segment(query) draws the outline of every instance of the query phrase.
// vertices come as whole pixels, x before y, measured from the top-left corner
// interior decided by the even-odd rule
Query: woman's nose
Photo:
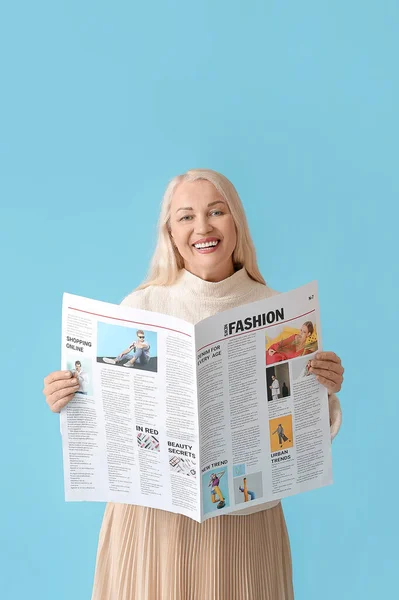
[[[203,217],[198,219],[197,218],[196,229],[196,233],[203,235],[210,232],[213,228],[208,218],[207,217]]]

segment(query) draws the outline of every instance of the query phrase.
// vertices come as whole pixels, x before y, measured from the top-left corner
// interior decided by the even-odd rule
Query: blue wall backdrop
[[[2,5],[0,23],[1,90],[0,99],[1,354],[2,374],[0,455],[1,467],[0,596],[6,600],[89,600],[103,504],[64,504],[59,418],[49,411],[42,396],[43,377],[60,366],[60,310],[63,291],[117,303],[144,278],[153,247],[159,203],[167,180],[190,167],[209,167],[223,172],[234,181],[246,208],[262,271],[272,287],[284,291],[316,278],[320,284],[325,347],[338,352],[347,370],[341,397],[345,422],[334,444],[335,486],[288,499],[284,504],[292,545],[297,600],[370,599],[396,595],[398,558],[397,475],[398,382],[396,376],[397,303],[398,101],[399,4],[393,0],[314,1],[229,0],[173,1],[100,0],[22,0]]]

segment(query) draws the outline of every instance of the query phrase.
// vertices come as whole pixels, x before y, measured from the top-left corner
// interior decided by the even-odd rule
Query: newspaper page
[[[315,282],[293,291],[232,309],[209,318],[196,325],[195,334],[199,404],[201,490],[202,495],[201,520],[261,504],[332,483],[331,448],[329,424],[328,395],[326,390],[309,371],[309,362],[322,346],[317,286]]]
[[[66,294],[63,301],[62,368],[71,370],[79,379],[80,389],[61,413],[61,430],[63,445],[65,495],[67,501],[103,501],[142,505],[182,514],[200,522],[208,518],[238,511],[331,483],[331,454],[327,392],[309,372],[309,362],[322,345],[316,282],[293,291],[217,314],[193,326],[185,321],[160,314],[101,302]]]
[[[67,501],[101,501],[142,505],[179,513],[200,520],[200,479],[198,473],[199,447],[194,327],[189,323],[160,314],[105,303],[65,294],[63,301],[62,340],[62,368],[71,370],[79,378],[80,388],[74,398],[61,412],[60,422],[63,445],[65,496]]]

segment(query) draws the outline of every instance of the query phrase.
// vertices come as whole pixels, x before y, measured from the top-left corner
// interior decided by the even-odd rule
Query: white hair
[[[233,184],[224,176],[216,171],[204,169],[193,169],[175,177],[169,182],[163,197],[158,225],[158,237],[156,247],[150,264],[150,268],[146,280],[136,289],[142,289],[152,285],[165,286],[173,284],[176,280],[179,272],[184,266],[184,261],[171,239],[170,230],[171,202],[176,187],[182,182],[194,182],[200,180],[206,180],[213,184],[226,202],[229,208],[235,224],[237,235],[236,247],[233,253],[233,261],[235,269],[244,267],[252,279],[260,283],[266,284],[258,268],[254,245],[250,233],[243,205]]]

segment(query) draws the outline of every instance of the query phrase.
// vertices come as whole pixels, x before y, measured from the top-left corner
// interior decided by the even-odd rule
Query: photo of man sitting
[[[124,350],[114,359],[108,358],[103,358],[104,362],[111,364],[118,364],[124,359],[128,358],[128,361],[123,364],[124,367],[133,368],[135,364],[143,366],[147,364],[150,360],[150,344],[145,341],[145,334],[143,330],[136,330],[137,339],[132,342],[129,347]]]

